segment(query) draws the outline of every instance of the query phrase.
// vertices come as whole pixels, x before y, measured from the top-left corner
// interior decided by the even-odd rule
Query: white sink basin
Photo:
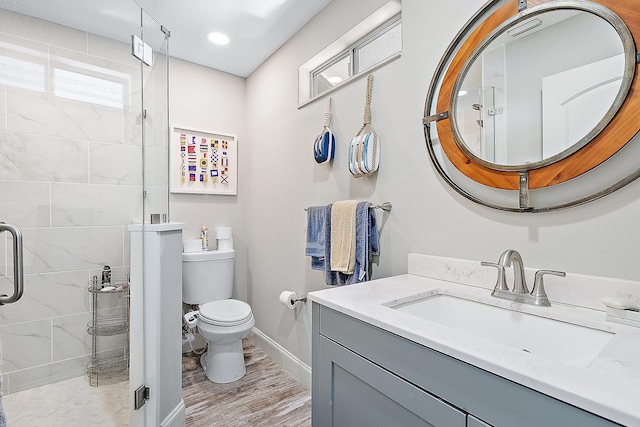
[[[579,367],[587,367],[613,337],[614,333],[579,325],[494,306],[449,295],[437,294],[425,298],[393,306],[391,308],[464,332],[542,357]]]

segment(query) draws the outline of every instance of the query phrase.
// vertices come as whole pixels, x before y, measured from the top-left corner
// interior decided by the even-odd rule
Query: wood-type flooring
[[[235,382],[227,384],[217,384],[208,380],[200,364],[200,356],[193,353],[183,354],[183,397],[186,408],[186,427],[250,427],[257,426],[280,427],[302,427],[311,426],[311,394],[291,376],[270,359],[258,348],[245,338],[243,342],[245,361],[247,372],[243,378]]]
[[[186,427],[245,427],[262,426],[277,427],[284,426],[306,427],[311,425],[311,397],[309,392],[249,341],[244,339],[244,349],[247,372],[243,378],[230,384],[216,384],[208,380],[199,362],[199,357],[193,353],[184,354],[182,360],[183,396],[186,407]],[[76,378],[7,395],[2,398],[9,427],[129,427],[129,381],[91,387],[86,376]]]

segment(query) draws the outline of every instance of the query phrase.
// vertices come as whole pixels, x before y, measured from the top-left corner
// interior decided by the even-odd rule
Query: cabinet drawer
[[[466,414],[421,389],[326,338],[322,337],[320,343],[323,360],[320,370],[320,377],[323,384],[319,391],[321,400],[325,403],[317,414],[320,418],[314,421],[314,425],[339,427],[364,426],[388,426],[392,425],[413,426],[435,426],[466,427]]]

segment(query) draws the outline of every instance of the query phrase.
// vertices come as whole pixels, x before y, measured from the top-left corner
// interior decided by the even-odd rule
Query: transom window
[[[402,33],[400,16],[396,16],[391,21],[384,24],[345,51],[325,62],[312,73],[312,97],[318,96],[341,84],[351,78],[367,71],[379,64],[401,53],[402,47]]]
[[[379,9],[329,46],[314,56],[299,68],[299,105],[301,106],[324,94],[329,92],[361,75],[400,57],[402,49],[401,5],[399,0],[392,0]]]

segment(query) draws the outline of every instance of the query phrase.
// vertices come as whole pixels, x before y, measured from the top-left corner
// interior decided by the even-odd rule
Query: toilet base
[[[202,354],[200,360],[203,368],[209,380],[216,383],[229,383],[238,380],[244,376],[246,372],[243,350],[242,340],[238,340],[229,344],[217,344],[208,343],[208,351]]]

